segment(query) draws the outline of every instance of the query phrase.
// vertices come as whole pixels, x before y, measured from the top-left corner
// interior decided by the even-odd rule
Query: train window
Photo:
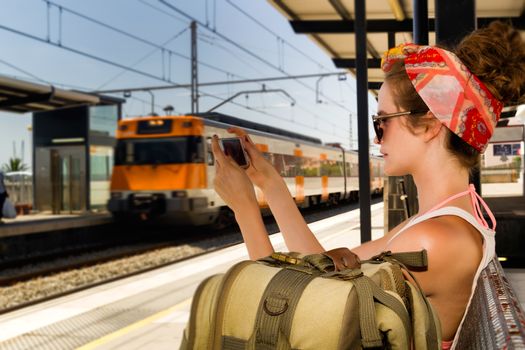
[[[285,171],[285,167],[284,158],[282,154],[273,154],[265,153],[262,155],[268,155],[269,158],[266,158],[270,161],[281,176],[286,176]]]
[[[304,168],[304,164],[305,158],[297,156],[295,156],[295,176],[305,176]]]
[[[115,161],[115,165],[149,165],[191,163],[204,163],[204,147],[202,137],[194,136],[187,137],[162,138],[150,139],[132,139],[118,140],[117,145]]]
[[[284,163],[284,176],[287,177],[304,176],[303,171],[301,167],[302,166],[301,157],[299,157],[291,155],[282,155]]]
[[[338,162],[333,160],[325,160],[321,161],[321,176],[324,176],[339,177],[343,175],[342,168],[342,162]]]
[[[344,163],[341,161],[337,161],[336,164],[336,175],[333,176],[340,176],[338,177],[344,176]]]
[[[309,157],[307,158],[303,158],[303,168],[304,176],[307,177],[318,177],[320,172],[320,163],[319,159]]]
[[[200,163],[204,162],[204,151],[205,149],[203,139],[200,137],[194,137],[194,143],[195,147],[188,147],[189,149],[189,154],[191,158],[191,163]]]
[[[357,177],[358,175],[358,164],[356,163],[346,163],[346,172],[347,176],[353,177]]]

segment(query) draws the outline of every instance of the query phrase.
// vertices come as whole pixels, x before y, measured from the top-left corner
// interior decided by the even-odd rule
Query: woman
[[[492,215],[469,181],[469,171],[476,165],[492,134],[504,104],[516,104],[522,100],[525,80],[525,47],[519,33],[505,24],[496,22],[467,36],[452,53],[436,47],[405,45],[389,50],[381,66],[387,75],[378,95],[378,115],[373,117],[376,136],[375,141],[384,157],[386,174],[393,176],[412,174],[418,191],[419,213],[399,225],[382,238],[364,244],[352,250],[364,260],[385,250],[404,251],[427,250],[429,266],[427,271],[415,273],[417,278],[427,296],[439,315],[442,327],[443,348],[450,347],[464,314],[479,273],[494,256],[494,221]],[[305,223],[283,181],[242,130],[234,128],[230,131],[242,137],[252,164],[245,172],[221,152],[214,137],[213,148],[217,163],[215,189],[233,211],[252,259],[270,255],[273,250],[261,218],[253,187],[255,185],[261,189],[283,234],[288,250],[306,253],[317,253],[325,251]],[[492,219],[491,226],[484,220],[480,208],[480,202]]]
[[[2,219],[3,215],[3,210],[4,204],[6,200],[9,196],[7,192],[6,187],[4,181],[4,174],[1,170],[0,173],[0,223],[3,223],[1,219]]]

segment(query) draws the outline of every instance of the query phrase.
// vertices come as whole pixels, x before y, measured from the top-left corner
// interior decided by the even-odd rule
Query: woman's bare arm
[[[269,239],[268,234],[262,219],[259,207],[257,205],[251,208],[245,208],[235,214],[236,220],[239,226],[251,260],[254,260],[271,255],[274,251],[273,247]]]
[[[264,225],[252,183],[243,169],[238,166],[233,159],[225,155],[218,145],[218,138],[215,134],[212,139],[212,150],[214,154],[216,162],[215,166],[216,172],[214,180],[214,186],[216,191],[224,201],[234,212],[249,254],[250,258],[254,260],[271,254],[273,250],[268,234]]]
[[[307,225],[302,215],[296,205],[284,181],[280,178],[270,186],[268,186],[264,193],[266,199],[282,233],[286,244],[290,251],[297,251],[303,253],[319,253],[325,251],[315,236]]]

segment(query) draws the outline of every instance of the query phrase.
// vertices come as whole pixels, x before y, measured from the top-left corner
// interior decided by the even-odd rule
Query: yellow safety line
[[[84,345],[75,350],[90,350],[109,342],[126,334],[132,331],[143,327],[173,312],[183,308],[188,307],[191,302],[191,297],[182,302],[169,308],[152,315],[142,320],[136,322],[119,330],[102,337]]]

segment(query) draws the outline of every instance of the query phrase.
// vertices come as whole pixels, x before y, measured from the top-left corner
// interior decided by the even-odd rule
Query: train
[[[266,158],[273,164],[283,178],[298,207],[304,208],[324,203],[329,204],[358,199],[358,152],[346,150],[337,144],[324,144],[316,138],[218,113],[204,113],[200,114],[169,116],[147,116],[120,120],[116,134],[115,156],[107,208],[117,220],[139,219],[169,222],[182,225],[213,225],[220,226],[231,220],[232,214],[214,190],[213,183],[215,173],[214,158],[211,148],[211,137],[215,134],[221,138],[233,136],[226,130],[234,125],[243,128]],[[383,193],[384,162],[381,157],[371,156],[370,169],[371,178],[370,187],[371,193]],[[258,202],[263,213],[269,212],[262,192],[255,187]]]

